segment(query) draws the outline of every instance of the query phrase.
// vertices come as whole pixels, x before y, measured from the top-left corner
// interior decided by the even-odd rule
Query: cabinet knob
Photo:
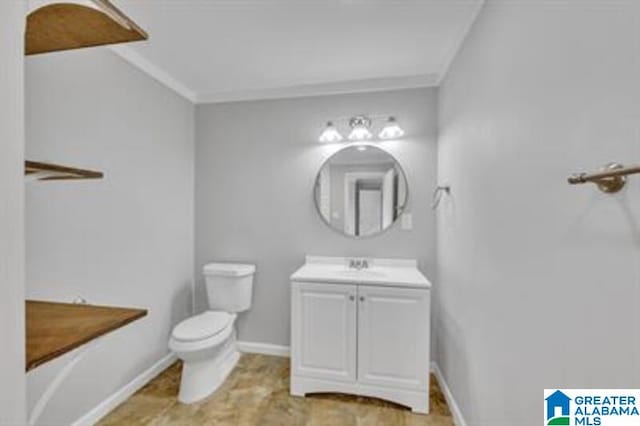
[[[350,301],[354,301],[355,300],[355,296],[354,295],[350,295],[349,298]]]
[[[364,296],[360,296],[359,300],[362,302],[366,301],[365,300],[365,297]]]

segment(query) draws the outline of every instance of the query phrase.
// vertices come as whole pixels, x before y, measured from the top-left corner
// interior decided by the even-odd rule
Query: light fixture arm
[[[372,123],[371,119],[366,116],[362,115],[357,116],[353,117],[349,120],[349,125],[351,128],[362,127],[370,128]]]

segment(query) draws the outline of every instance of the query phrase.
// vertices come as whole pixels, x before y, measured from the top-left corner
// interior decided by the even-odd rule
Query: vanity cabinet
[[[357,376],[360,383],[420,391],[428,389],[429,369],[429,290],[359,285],[358,290],[358,325],[357,330],[358,342],[357,359],[358,371]]]
[[[301,376],[352,383],[356,380],[357,306],[356,302],[357,286],[341,284],[329,285],[318,283],[302,283],[293,285],[292,313],[293,351],[293,373]]]
[[[428,413],[430,317],[430,290],[426,288],[411,288],[392,285],[370,285],[358,283],[314,282],[300,282],[292,281],[292,285],[291,392],[294,396],[317,392],[333,392],[350,393],[387,399],[410,407],[414,412]]]

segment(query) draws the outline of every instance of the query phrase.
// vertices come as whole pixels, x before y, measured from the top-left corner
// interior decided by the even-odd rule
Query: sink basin
[[[307,256],[306,263],[291,275],[291,281],[296,282],[335,283],[366,285],[430,288],[432,283],[417,269],[417,262],[413,259],[387,259],[367,258],[370,268],[357,269],[348,267],[350,258],[331,257]]]
[[[338,274],[351,277],[383,277],[387,275],[383,271],[367,269],[363,269],[359,270],[355,269],[348,269],[344,270],[337,271]]]

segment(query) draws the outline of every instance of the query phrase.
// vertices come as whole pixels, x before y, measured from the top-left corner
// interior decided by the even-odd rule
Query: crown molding
[[[339,82],[301,85],[263,89],[230,91],[206,94],[196,96],[196,103],[200,104],[275,99],[296,98],[302,97],[358,93],[417,88],[436,87],[439,80],[438,74],[426,74],[421,75],[355,80]]]
[[[185,85],[167,71],[148,60],[131,48],[123,45],[110,46],[109,49],[123,59],[186,99],[195,104],[219,103],[258,100],[279,99],[372,92],[431,87],[439,87],[448,72],[486,1],[478,0],[469,18],[462,27],[459,34],[445,58],[440,72],[416,75],[341,81],[337,82],[299,85],[260,89],[241,90],[209,93],[198,93]]]
[[[147,74],[151,77],[175,92],[183,97],[193,103],[197,103],[197,94],[165,70],[157,66],[129,47],[121,45],[107,47],[117,55],[134,66]]]
[[[480,12],[486,3],[486,0],[478,0],[468,19],[462,26],[450,50],[446,56],[442,66],[441,67],[438,76],[437,86],[440,86],[445,77],[446,77],[453,62],[457,56],[463,45]]]
[[[199,94],[182,83],[161,67],[157,66],[129,47],[121,45],[107,47],[114,53],[151,77],[191,102],[196,104],[219,103],[258,100],[296,98],[302,97],[372,92],[430,87],[436,87],[440,79],[439,75],[434,73],[418,75],[369,79],[353,80],[337,82],[290,86],[264,89],[242,90],[221,92],[206,94]]]

